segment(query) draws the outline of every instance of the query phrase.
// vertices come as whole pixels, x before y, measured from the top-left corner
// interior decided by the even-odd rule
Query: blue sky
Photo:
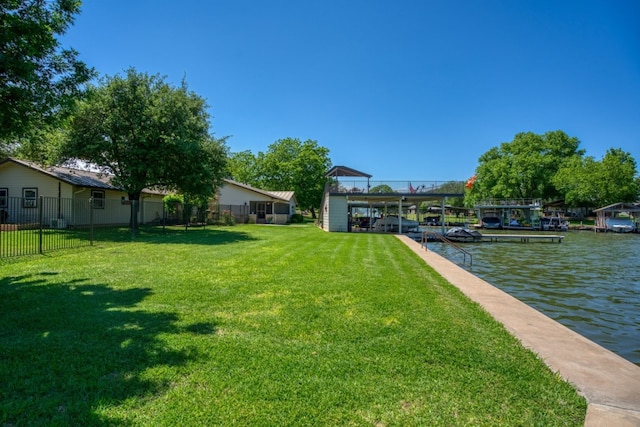
[[[372,174],[374,180],[465,180],[473,174],[481,154],[525,131],[540,133],[558,129],[579,138],[586,153],[600,160],[608,148],[623,148],[640,163],[640,4],[635,0],[517,0],[448,1],[408,0],[393,2],[379,0],[323,1],[287,0],[260,1],[254,0],[85,0],[80,14],[62,41],[80,52],[80,57],[102,75],[118,75],[128,68],[164,76],[176,85],[185,77],[190,89],[206,99],[210,107],[212,133],[219,137],[228,136],[229,151],[266,151],[271,143],[286,137],[314,140],[329,150],[333,165],[344,165]]]

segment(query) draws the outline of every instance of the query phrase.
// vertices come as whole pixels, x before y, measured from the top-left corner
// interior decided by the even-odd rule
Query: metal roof
[[[594,212],[602,212],[606,211],[613,212],[640,212],[640,203],[616,203],[607,206],[596,209],[594,209]]]
[[[110,174],[87,170],[78,169],[69,167],[53,166],[45,166],[29,161],[10,157],[0,162],[1,163],[12,162],[55,178],[72,185],[77,186],[90,188],[123,191],[123,189],[112,185],[111,180],[115,177]],[[144,189],[143,193],[160,194],[166,194],[168,193],[157,189]]]
[[[345,166],[334,166],[326,173],[325,177],[336,177],[340,176],[353,177],[362,177],[371,178],[372,175],[362,172],[356,170]]]
[[[271,191],[259,189],[251,186],[247,184],[242,183],[228,179],[223,180],[228,183],[254,192],[260,194],[276,199],[288,202],[293,199],[295,200],[295,191]]]

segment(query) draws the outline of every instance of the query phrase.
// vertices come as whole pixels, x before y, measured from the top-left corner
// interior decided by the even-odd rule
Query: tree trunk
[[[138,219],[139,205],[140,193],[134,194],[130,194],[128,195],[131,203],[130,208],[130,228],[133,235],[138,229]]]

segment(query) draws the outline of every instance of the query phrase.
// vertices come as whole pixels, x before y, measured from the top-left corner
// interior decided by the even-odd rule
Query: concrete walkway
[[[587,400],[588,407],[584,426],[589,427],[623,427],[640,426],[640,368],[634,364],[576,333],[529,306],[470,273],[454,263],[431,251],[424,249],[420,244],[405,235],[396,236],[416,253],[432,268],[471,299],[479,304],[501,323],[528,348],[538,354],[550,368],[576,387]]]

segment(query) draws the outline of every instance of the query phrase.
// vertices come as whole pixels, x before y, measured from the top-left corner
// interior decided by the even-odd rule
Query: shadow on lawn
[[[173,313],[147,312],[136,309],[136,305],[152,293],[149,289],[139,288],[117,290],[102,284],[89,284],[84,281],[61,284],[49,282],[54,272],[0,279],[0,410],[0,425],[100,425],[127,424],[124,420],[108,418],[98,415],[95,411],[123,403],[128,399],[142,399],[156,395],[170,387],[169,378],[160,374],[149,374],[149,370],[166,366],[180,366],[198,357],[195,349],[172,349],[158,336],[183,332],[175,324],[177,318]],[[214,327],[198,324],[192,328],[198,332],[205,332]]]
[[[249,233],[233,230],[230,226],[229,229],[211,228],[190,228],[186,230],[182,227],[168,227],[164,229],[160,227],[141,227],[134,236],[128,228],[110,228],[96,229],[95,234],[95,240],[99,242],[128,242],[133,241],[155,243],[193,244],[202,245],[221,245],[245,241],[258,240]]]

